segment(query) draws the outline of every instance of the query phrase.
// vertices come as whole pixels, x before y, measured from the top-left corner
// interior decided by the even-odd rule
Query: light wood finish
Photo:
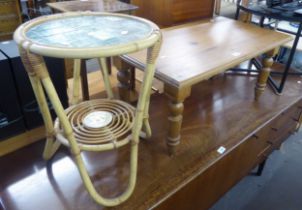
[[[166,83],[164,87],[164,91],[165,93],[169,98],[170,99],[169,104],[169,110],[170,112],[168,118],[169,125],[168,130],[167,139],[167,143],[169,151],[169,154],[172,155],[175,153],[175,146],[179,144],[181,136],[180,135],[181,128],[183,116],[184,106],[183,102],[184,102],[186,98],[190,96],[191,92],[191,86],[188,86],[184,88],[180,89],[178,89]]]
[[[41,140],[45,138],[45,127],[43,126],[36,128],[25,132],[19,135],[12,137],[0,142],[0,157],[15,151],[19,149],[35,142],[39,140]]]
[[[135,13],[135,15],[146,18],[154,22],[162,27],[166,27],[181,23],[204,18],[209,18],[213,16],[214,6],[214,0],[185,0],[187,1],[179,0],[154,0],[150,1],[140,0],[131,0],[131,3],[138,6],[139,8]]]
[[[249,24],[225,18],[219,17],[199,24],[181,26],[171,29],[163,29],[163,35],[164,43],[158,61],[155,77],[170,87],[174,87],[174,99],[171,99],[171,93],[166,93],[170,97],[171,103],[175,105],[170,107],[171,113],[179,119],[181,115],[181,105],[185,97],[180,100],[177,96],[183,94],[183,92],[187,93],[191,86],[200,82],[206,80],[235,66],[245,61],[274,49],[291,40],[291,36],[265,29]],[[142,52],[125,56],[121,56],[123,60],[139,69],[144,69],[142,62],[145,58],[146,54]],[[173,125],[169,126],[170,130],[168,131],[167,144],[172,146],[171,139],[176,139],[180,138],[180,133],[176,134],[179,129],[178,127],[181,120],[178,120],[177,126]],[[266,83],[267,76],[261,76],[261,84]],[[263,91],[256,91],[257,98]],[[260,74],[264,74],[268,68]],[[179,107],[175,112],[175,106]]]
[[[281,46],[289,49],[291,49],[292,48],[294,41],[295,36],[293,35],[289,35],[293,37],[292,38],[293,40],[289,42],[288,42]],[[302,41],[300,40],[299,40],[296,50],[297,51],[302,51]]]
[[[163,45],[157,65],[156,77],[164,82],[180,88],[184,86],[192,85],[202,80],[207,79],[241,63],[273,49],[293,39],[288,35],[261,28],[248,24],[222,17],[218,17],[199,24],[173,28],[173,30],[163,29]],[[134,58],[138,66],[142,63],[147,53],[140,52],[122,57],[130,60]]]
[[[155,63],[160,51],[161,43],[161,33],[158,27],[151,22],[142,19],[127,15],[103,13],[89,13],[66,13],[38,18],[22,25],[17,29],[14,35],[15,40],[19,46],[20,54],[23,63],[28,74],[39,106],[41,111],[46,129],[47,140],[43,156],[46,161],[50,159],[59,147],[61,143],[69,147],[74,158],[83,182],[89,194],[96,203],[106,206],[116,206],[126,201],[133,192],[136,183],[137,169],[138,147],[141,130],[145,131],[144,137],[150,137],[151,132],[148,120],[149,104],[150,93],[155,70]],[[116,17],[127,19],[134,19],[149,25],[151,31],[142,38],[127,43],[115,45],[96,46],[88,48],[65,48],[48,45],[44,45],[32,39],[28,39],[26,35],[26,31],[37,25],[42,24],[48,21],[73,17],[92,16],[107,16]],[[129,181],[127,187],[122,194],[112,197],[107,198],[98,193],[88,173],[81,155],[82,151],[99,151],[114,150],[129,143],[131,147],[130,154],[130,168]],[[108,77],[107,66],[105,58],[137,51],[147,49],[146,65],[146,69],[136,109],[124,102],[117,100],[113,100],[113,95]],[[42,55],[51,56],[61,58],[75,58],[74,67],[73,93],[72,106],[64,110],[50,77]],[[104,84],[109,99],[79,102],[80,82],[80,75],[81,59],[94,58],[99,58],[102,69]],[[87,128],[84,124],[83,118],[93,111],[108,111],[112,116],[112,121],[107,126],[99,128],[101,131],[96,132],[96,128]],[[44,88],[56,114],[57,118],[53,124],[43,88]]]
[[[277,53],[277,48],[276,48],[273,50],[268,52],[263,55],[264,57],[262,60],[262,68],[260,71],[256,85],[255,90],[255,100],[257,101],[264,91],[266,87],[268,78],[270,74],[271,68],[274,62],[273,58]]]

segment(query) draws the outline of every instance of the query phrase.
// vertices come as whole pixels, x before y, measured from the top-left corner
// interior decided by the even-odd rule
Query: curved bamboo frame
[[[18,43],[21,57],[28,74],[45,123],[47,140],[43,156],[46,159],[50,159],[60,145],[60,141],[69,146],[74,157],[82,179],[87,190],[92,198],[99,204],[106,206],[114,206],[123,202],[129,198],[133,191],[136,183],[138,147],[139,139],[142,129],[145,129],[145,137],[151,137],[151,129],[148,120],[148,113],[150,96],[152,81],[155,71],[155,62],[158,56],[161,44],[161,34],[159,29],[155,24],[143,19],[131,16],[119,14],[110,14],[112,16],[120,16],[126,18],[131,18],[148,23],[153,27],[152,33],[144,39],[133,42],[126,45],[122,45],[107,47],[100,47],[85,49],[66,49],[55,47],[39,45],[30,40],[25,36],[25,32],[30,28],[45,21],[61,18],[82,15],[110,15],[107,13],[103,13],[81,12],[82,13],[66,13],[55,15],[41,17],[20,26],[16,31],[14,35],[14,40]],[[99,145],[79,145],[73,133],[73,129],[71,125],[50,78],[42,56],[49,56],[63,58],[71,58],[75,59],[74,68],[74,81],[72,105],[76,107],[79,102],[79,95],[80,59],[99,57],[104,81],[109,98],[112,100],[113,96],[104,59],[105,57],[121,55],[148,48],[147,53],[146,69],[132,125],[131,134],[126,138],[114,144],[110,143]],[[88,174],[81,156],[81,151],[101,151],[113,149],[127,144],[131,143],[130,166],[130,174],[128,187],[123,194],[115,198],[104,198],[97,192]],[[43,88],[43,86],[51,102],[64,133],[58,132],[59,127],[57,121],[54,126],[46,101],[46,97]]]
[[[87,12],[77,12],[59,13],[54,15],[42,16],[34,19],[23,24],[17,28],[14,34],[14,40],[18,43],[25,49],[29,50],[31,52],[39,55],[60,58],[86,59],[93,58],[101,58],[108,57],[135,52],[144,49],[151,47],[158,39],[158,34],[153,32],[159,30],[158,26],[148,20],[128,15],[117,13],[102,13],[86,11]],[[136,20],[150,25],[154,30],[150,35],[143,39],[124,44],[119,45],[88,48],[69,48],[57,47],[46,45],[42,45],[34,42],[26,37],[26,32],[31,28],[35,26],[51,20],[60,19],[78,16],[101,16],[113,16]]]

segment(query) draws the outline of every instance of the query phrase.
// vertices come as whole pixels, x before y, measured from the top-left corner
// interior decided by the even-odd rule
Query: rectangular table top
[[[157,61],[156,78],[164,82],[177,87],[192,85],[216,75],[245,61],[275,48],[293,39],[288,35],[266,29],[261,28],[257,26],[221,17],[216,18],[207,20],[200,23],[185,25],[178,27],[169,28],[162,30],[163,34],[163,45],[159,57]],[[145,62],[146,52],[144,51],[122,57],[137,67],[142,69]]]
[[[48,3],[47,5],[53,9],[62,12],[69,12],[84,11],[105,12],[126,12],[134,10],[136,10],[138,7],[134,5],[130,4],[129,4],[115,0],[86,0],[84,1],[78,0],[74,1],[64,1],[60,2]]]

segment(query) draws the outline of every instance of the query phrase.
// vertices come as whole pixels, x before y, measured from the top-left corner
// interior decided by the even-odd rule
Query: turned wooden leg
[[[252,15],[253,14],[244,12],[240,14],[239,19],[241,21],[246,23],[250,23],[252,19]]]
[[[262,68],[260,71],[256,85],[255,90],[255,100],[257,101],[261,95],[264,91],[266,87],[268,78],[271,70],[271,66],[273,65],[273,61],[274,62],[272,57],[275,55],[276,50],[272,50],[264,54],[264,58],[262,60]]]
[[[89,90],[87,74],[86,61],[85,59],[81,59],[81,68],[80,72],[81,76],[82,94],[83,101],[89,100]]]
[[[190,96],[191,91],[191,87],[190,86],[181,88],[179,89],[175,87],[165,84],[164,89],[165,94],[169,97],[170,100],[169,105],[169,110],[168,123],[169,121],[168,129],[168,133],[166,138],[166,142],[168,147],[169,154],[172,155],[175,153],[175,146],[179,144],[180,142],[180,133],[182,122],[184,106],[183,101],[189,96]]]
[[[135,91],[135,68],[118,57],[113,57],[113,62],[118,71],[117,76],[118,82],[118,88],[120,99],[129,102],[135,101],[137,99],[137,95]]]
[[[111,57],[107,57],[106,59],[106,63],[109,76],[110,75],[112,74],[112,68]]]

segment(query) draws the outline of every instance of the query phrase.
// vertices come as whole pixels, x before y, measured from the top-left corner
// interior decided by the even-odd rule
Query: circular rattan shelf
[[[73,130],[73,134],[80,146],[98,146],[106,144],[112,144],[116,147],[123,145],[128,142],[127,137],[131,130],[133,124],[134,114],[135,109],[129,104],[119,100],[101,99],[96,100],[85,101],[69,108],[65,110],[67,116],[71,124]],[[106,123],[98,128],[90,127],[83,123],[84,119],[92,113],[101,113],[99,112],[111,114],[112,118],[109,122],[105,119]],[[66,138],[64,138],[64,134],[59,121],[56,118],[55,125],[55,129],[57,130],[58,138],[63,144],[68,145],[68,142]],[[127,141],[121,144],[122,143],[118,141]]]

